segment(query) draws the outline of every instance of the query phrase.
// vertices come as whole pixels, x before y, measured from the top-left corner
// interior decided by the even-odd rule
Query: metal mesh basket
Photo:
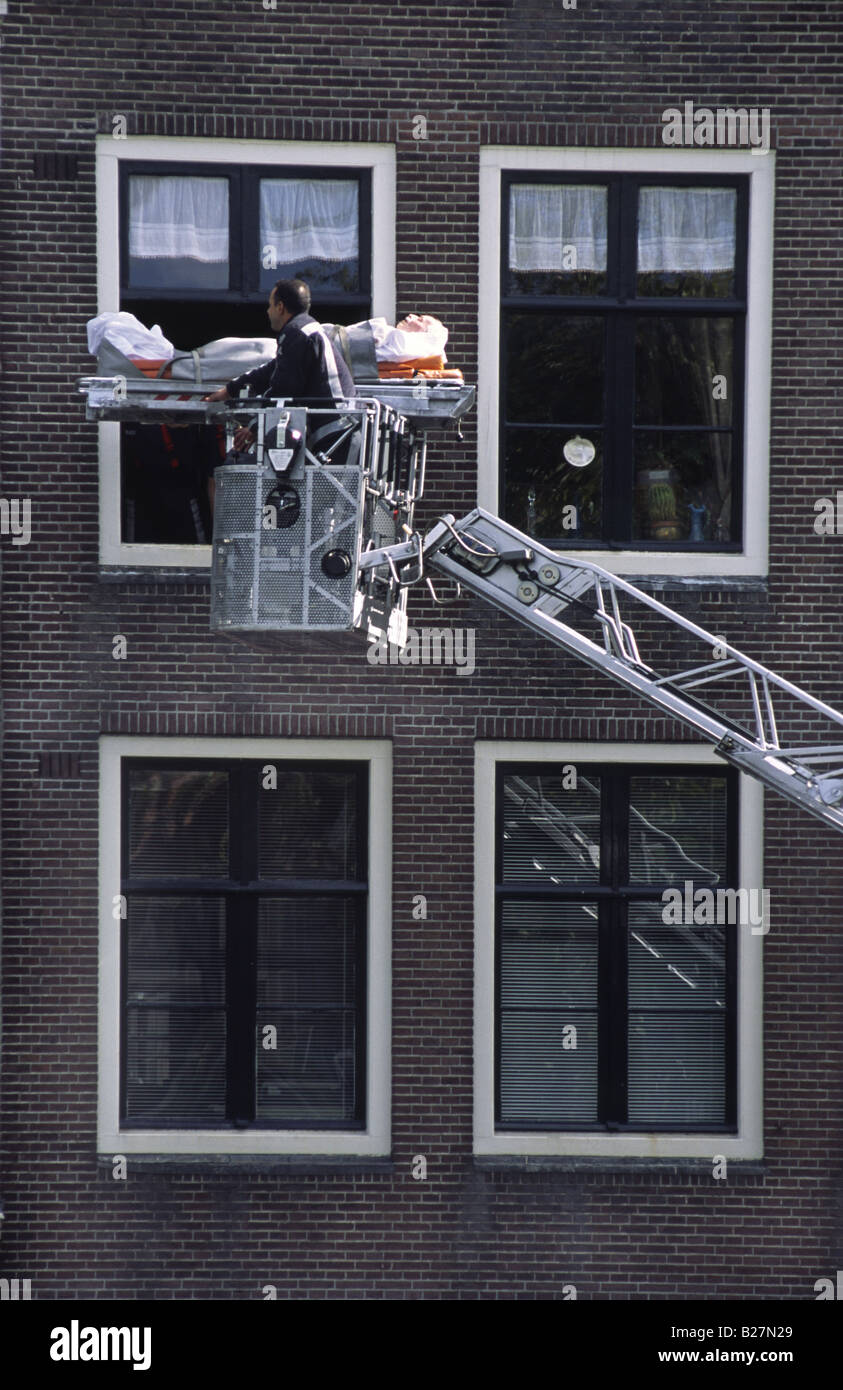
[[[271,469],[261,470],[251,465],[227,465],[216,470],[211,609],[211,628],[231,630],[303,630],[350,629],[352,622],[362,508],[362,469],[350,467],[307,468],[301,480],[278,479]]]

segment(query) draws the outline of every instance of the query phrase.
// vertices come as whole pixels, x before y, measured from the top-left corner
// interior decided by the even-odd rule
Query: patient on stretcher
[[[385,318],[374,318],[343,328],[330,326],[340,349],[347,358],[357,381],[369,376],[384,380],[394,380],[421,377],[462,381],[461,371],[446,368],[445,344],[448,338],[448,329],[433,315],[411,313],[392,328]]]

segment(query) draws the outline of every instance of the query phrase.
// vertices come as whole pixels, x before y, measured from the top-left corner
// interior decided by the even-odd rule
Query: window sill
[[[210,588],[210,568],[190,568],[157,566],[133,567],[128,566],[99,566],[98,577],[101,584],[146,584],[153,586],[169,583],[190,583],[199,588]]]
[[[675,1177],[708,1177],[714,1184],[722,1180],[712,1178],[712,1159],[676,1158],[591,1158],[571,1156],[546,1157],[525,1155],[497,1156],[474,1155],[473,1162],[475,1169],[482,1171],[517,1172],[551,1172],[592,1175],[615,1174],[642,1174]],[[753,1179],[765,1179],[769,1173],[768,1165],[762,1160],[728,1159],[726,1182],[735,1177]]]
[[[131,1169],[141,1168],[150,1173],[170,1174],[191,1172],[293,1175],[323,1175],[338,1174],[391,1175],[395,1170],[395,1164],[390,1157],[378,1158],[349,1155],[327,1156],[323,1155],[213,1154],[177,1154],[127,1153],[127,1167]],[[97,1154],[98,1168],[112,1170],[114,1166],[114,1155]]]
[[[745,583],[766,585],[767,580],[766,552],[756,547],[746,552],[628,550],[613,546],[590,549],[582,547],[549,546],[559,558],[584,561],[598,566],[605,571],[640,587],[648,583],[672,582],[717,587]],[[494,505],[487,510],[496,511]]]
[[[757,594],[769,596],[769,581],[763,576],[699,575],[655,575],[651,573],[644,575],[625,574],[617,576],[645,592],[660,593],[668,591],[677,592],[727,591]]]

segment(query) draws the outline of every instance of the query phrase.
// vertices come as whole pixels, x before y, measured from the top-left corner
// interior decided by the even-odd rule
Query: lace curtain
[[[134,175],[129,180],[129,256],[141,259],[193,259],[202,262],[227,262],[229,257],[229,236],[228,179],[196,176]]]
[[[557,272],[573,268],[563,248],[576,247],[576,270],[603,271],[606,267],[607,189],[594,185],[538,185],[520,184],[510,187],[509,268],[517,272]],[[734,265],[736,196],[734,189],[644,187],[639,194],[638,271],[714,272],[731,269]]]
[[[273,248],[277,265],[286,265],[310,258],[337,262],[355,260],[358,256],[358,186],[356,180],[262,179],[260,187],[260,246]]]
[[[638,267],[640,272],[699,272],[710,273],[730,270],[734,267],[736,231],[736,191],[732,189],[702,188],[667,188],[645,187],[639,191]]]
[[[606,227],[607,190],[603,187],[586,185],[537,185],[517,184],[510,188],[509,268],[517,272],[558,272],[572,267],[563,263],[563,247],[576,246],[576,270],[605,271],[607,250]]]

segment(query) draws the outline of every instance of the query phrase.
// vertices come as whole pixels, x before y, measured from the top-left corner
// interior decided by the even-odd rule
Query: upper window
[[[120,172],[120,256],[121,306],[147,324],[158,323],[179,351],[225,336],[272,337],[265,315],[268,292],[279,278],[301,277],[310,285],[314,316],[330,321],[349,322],[369,317],[371,309],[371,173],[367,169],[123,163]],[[121,532],[124,543],[208,544],[212,534],[213,474],[225,453],[222,432],[205,426],[174,430],[164,426],[129,424],[121,429]]]
[[[504,518],[552,545],[678,551],[738,551],[742,540],[745,321],[746,317],[748,178],[739,176],[505,173],[502,180],[500,500]]]
[[[268,290],[278,279],[301,275],[311,286],[316,319],[348,324],[377,314],[395,321],[395,151],[392,145],[361,142],[337,143],[130,136],[119,140],[97,137],[97,214],[98,312],[127,310],[149,326],[158,325],[180,353],[224,337],[264,338],[267,357],[274,353],[274,336],[267,317]],[[208,567],[214,498],[213,471],[224,454],[224,441],[215,430],[171,429],[104,422],[100,425],[100,559],[106,565]]]
[[[105,928],[103,964],[103,1121],[108,1116],[109,1140],[131,1150],[219,1152],[384,1152],[387,923],[382,853],[372,856],[372,818],[389,799],[384,752],[376,745],[354,745],[326,759],[317,743],[283,757],[280,745],[260,756],[185,757],[153,740],[104,741],[103,867],[114,886],[111,928]]]

